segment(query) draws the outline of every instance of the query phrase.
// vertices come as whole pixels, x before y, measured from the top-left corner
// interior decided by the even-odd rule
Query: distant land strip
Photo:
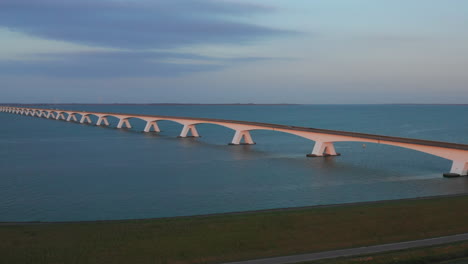
[[[213,106],[221,106],[225,105],[230,106],[247,106],[251,105],[266,106],[296,105],[317,105],[321,106],[332,105],[347,105],[351,106],[368,105],[400,105],[404,106],[408,105],[437,106],[468,106],[468,104],[455,104],[433,103],[384,103],[380,104],[378,103],[346,104],[335,104],[331,103],[327,104],[307,103],[0,103],[0,105],[17,106],[28,106],[61,105],[170,105],[197,105],[204,106],[202,105]]]

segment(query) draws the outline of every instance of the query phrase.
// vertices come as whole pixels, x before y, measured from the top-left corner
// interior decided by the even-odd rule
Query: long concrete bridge
[[[236,131],[230,145],[251,144],[255,144],[250,134],[251,130],[269,130],[287,133],[302,137],[311,140],[315,142],[312,152],[306,156],[313,157],[336,156],[341,154],[336,152],[333,143],[347,141],[383,144],[407,148],[441,157],[452,161],[452,166],[450,172],[443,175],[447,176],[459,176],[468,174],[468,145],[453,143],[406,138],[350,132],[293,126],[255,122],[205,118],[181,117],[150,115],[97,112],[17,107],[4,106],[0,106],[0,111],[5,112],[46,118],[51,119],[71,121],[90,124],[92,123],[90,116],[96,116],[98,120],[96,126],[109,126],[108,117],[114,117],[120,120],[116,128],[131,128],[130,119],[136,118],[147,122],[143,132],[160,132],[158,121],[166,120],[175,122],[184,125],[179,137],[200,137],[195,125],[202,124],[211,124],[223,126]]]

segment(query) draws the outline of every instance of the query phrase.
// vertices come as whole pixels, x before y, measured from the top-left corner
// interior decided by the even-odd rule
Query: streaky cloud
[[[199,72],[214,71],[221,70],[241,62],[253,62],[263,60],[269,60],[274,58],[251,57],[237,58],[219,58],[186,53],[140,51],[94,51],[90,52],[56,53],[43,53],[35,54],[27,60],[20,60],[0,61],[0,75],[5,75],[28,76],[35,75],[62,78],[103,78],[136,77],[175,77]]]
[[[110,47],[131,49],[172,48],[197,44],[237,44],[251,41],[257,39],[291,32],[284,30],[242,22],[234,18],[262,13],[273,12],[274,8],[266,6],[230,1],[192,0],[164,1],[136,1],[124,0],[120,1],[106,0],[97,1],[83,0],[1,0],[0,5],[0,25],[9,29],[44,38],[96,46]]]

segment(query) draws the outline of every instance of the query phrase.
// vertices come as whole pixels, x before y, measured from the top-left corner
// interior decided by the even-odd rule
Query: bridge
[[[342,131],[283,125],[266,123],[208,118],[180,117],[169,116],[114,113],[34,108],[0,106],[0,112],[4,112],[46,118],[50,119],[72,121],[81,123],[92,124],[91,116],[97,117],[97,126],[109,126],[108,117],[114,117],[120,120],[116,128],[131,128],[130,120],[133,118],[142,120],[147,122],[143,132],[160,132],[158,121],[166,120],[178,123],[183,126],[179,137],[200,137],[195,125],[202,124],[213,124],[229,128],[235,131],[233,138],[230,145],[255,144],[251,136],[250,131],[255,130],[268,130],[288,133],[314,141],[315,143],[311,153],[306,157],[315,157],[338,156],[333,143],[347,141],[383,144],[406,148],[430,154],[453,161],[450,172],[443,175],[448,177],[466,175],[468,174],[468,145],[454,143],[388,136]]]

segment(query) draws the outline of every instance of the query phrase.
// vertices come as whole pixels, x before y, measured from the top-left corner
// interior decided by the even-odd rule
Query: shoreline
[[[113,263],[117,264],[136,263],[221,263],[325,252],[390,244],[422,240],[468,234],[468,212],[465,207],[468,202],[468,193],[461,194],[381,201],[255,211],[222,214],[153,219],[81,222],[17,224],[0,225],[0,254],[5,263]],[[425,251],[419,255],[431,257],[435,254],[431,251]],[[442,250],[446,257],[454,256],[459,253],[446,254],[446,250]],[[461,252],[464,248],[456,248],[456,252]]]
[[[314,105],[321,106],[325,106],[329,105],[332,106],[336,105],[357,106],[367,105],[378,106],[435,106],[468,106],[468,104],[456,103],[450,104],[452,103],[364,103],[342,104],[328,104],[306,103],[0,103],[1,105],[16,106],[23,106],[54,105],[70,105],[107,106],[299,106],[303,105],[310,106]]]
[[[468,193],[460,193],[458,194],[441,195],[431,196],[426,196],[410,198],[392,199],[387,200],[369,201],[334,204],[317,205],[293,207],[266,209],[226,212],[222,213],[200,214],[192,215],[174,216],[162,217],[140,218],[117,219],[97,220],[88,220],[66,221],[6,221],[4,222],[0,221],[0,226],[21,225],[35,225],[56,224],[101,223],[111,223],[143,221],[164,220],[173,220],[193,218],[219,217],[224,216],[250,215],[260,213],[269,213],[280,212],[297,211],[317,209],[322,208],[349,207],[371,205],[377,205],[386,203],[399,202],[425,200],[444,198],[459,197],[468,196]]]

